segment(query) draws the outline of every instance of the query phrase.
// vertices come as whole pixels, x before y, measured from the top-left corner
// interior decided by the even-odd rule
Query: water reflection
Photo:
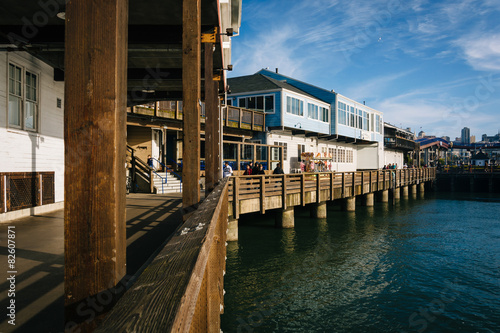
[[[432,300],[439,299],[447,281],[455,281],[459,292],[454,302],[447,303],[445,311],[433,321],[425,321],[429,332],[473,331],[494,331],[500,322],[496,309],[500,308],[498,274],[500,232],[497,214],[500,204],[496,203],[443,198],[416,200],[403,200],[396,205],[378,203],[373,207],[356,207],[356,212],[342,212],[336,207],[328,207],[328,219],[311,219],[306,210],[296,212],[294,230],[254,227],[249,224],[240,228],[239,247],[228,246],[228,256],[226,282],[225,313],[222,317],[224,331],[233,332],[382,332],[418,331],[421,326],[411,326],[410,318],[425,319],[418,311],[427,308]],[[267,225],[262,220],[258,225]]]

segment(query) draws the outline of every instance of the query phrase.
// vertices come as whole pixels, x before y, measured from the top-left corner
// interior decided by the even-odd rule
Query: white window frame
[[[40,76],[41,78],[40,72],[33,70],[14,61],[8,60],[7,63],[7,73],[6,78],[7,82],[6,89],[7,96],[6,100],[7,106],[7,124],[8,128],[23,130],[35,133],[39,131],[40,113]],[[21,71],[21,96],[11,94],[10,89],[10,66],[18,67]],[[21,98],[20,103],[20,125],[10,124],[10,113],[9,100],[11,95]],[[26,76],[28,73],[36,78],[36,84],[35,88],[36,100],[28,100],[27,93],[27,88]],[[26,106],[28,102],[34,102],[35,108],[34,113],[33,128],[26,127],[26,112],[27,108]]]
[[[262,97],[263,99],[263,105],[264,109],[250,108],[247,107],[247,101],[245,101],[245,105],[244,108],[248,109],[249,110],[253,110],[262,112],[266,114],[274,114],[276,111],[276,98],[275,94],[260,94],[258,95],[252,95],[241,97],[237,97],[238,107],[243,107],[241,104],[242,104],[241,100],[245,100],[249,98],[257,98]],[[266,106],[266,97],[270,97],[269,96],[273,98],[273,100],[272,111],[266,112],[265,108]]]

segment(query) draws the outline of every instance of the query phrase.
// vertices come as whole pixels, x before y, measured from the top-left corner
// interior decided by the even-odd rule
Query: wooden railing
[[[309,203],[325,201],[338,199],[425,182],[435,179],[436,173],[435,168],[423,168],[421,169],[383,170],[335,173],[331,172],[276,175],[264,175],[231,177],[229,189],[230,214],[237,218],[242,214],[257,211],[263,213],[268,209],[281,208],[285,209],[289,206],[304,205]],[[241,205],[241,201],[250,200],[247,205]],[[258,211],[255,207],[259,207]]]
[[[117,303],[100,326],[95,332],[220,332],[220,317],[223,307],[223,273],[225,269],[227,219],[228,219],[228,182],[225,178],[206,199],[187,221],[180,226],[174,235],[132,286]]]
[[[223,120],[224,126],[228,127],[258,131],[265,131],[265,113],[259,111],[246,109],[232,106],[229,106],[223,109]],[[183,120],[183,113],[182,108],[179,103],[171,102],[155,102],[143,105],[134,106],[128,109],[129,113],[176,120]],[[201,123],[205,123],[205,114],[203,108],[200,113],[200,119]]]

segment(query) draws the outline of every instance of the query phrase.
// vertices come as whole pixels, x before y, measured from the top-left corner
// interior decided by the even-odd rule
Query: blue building
[[[227,104],[266,112],[266,132],[252,139],[262,143],[284,145],[284,168],[288,173],[304,169],[302,161],[309,165],[311,161],[304,161],[304,156],[314,156],[313,165],[323,170],[342,171],[351,171],[365,169],[375,169],[383,166],[383,117],[382,113],[337,93],[264,69],[254,74],[229,79],[230,93],[227,98]]]

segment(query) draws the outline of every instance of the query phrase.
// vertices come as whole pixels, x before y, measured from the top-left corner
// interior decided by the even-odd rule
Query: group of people
[[[252,175],[265,174],[265,172],[262,164],[258,162],[255,163],[255,165],[253,165],[253,162],[251,162],[247,164],[244,172],[243,175]]]
[[[251,162],[246,165],[243,175],[265,175],[263,164],[256,162],[255,165]],[[232,168],[227,161],[224,163],[223,172],[223,176],[224,178],[230,176],[232,176],[233,172]],[[284,172],[281,166],[281,163],[278,163],[276,167],[273,171],[273,174],[284,174]]]

